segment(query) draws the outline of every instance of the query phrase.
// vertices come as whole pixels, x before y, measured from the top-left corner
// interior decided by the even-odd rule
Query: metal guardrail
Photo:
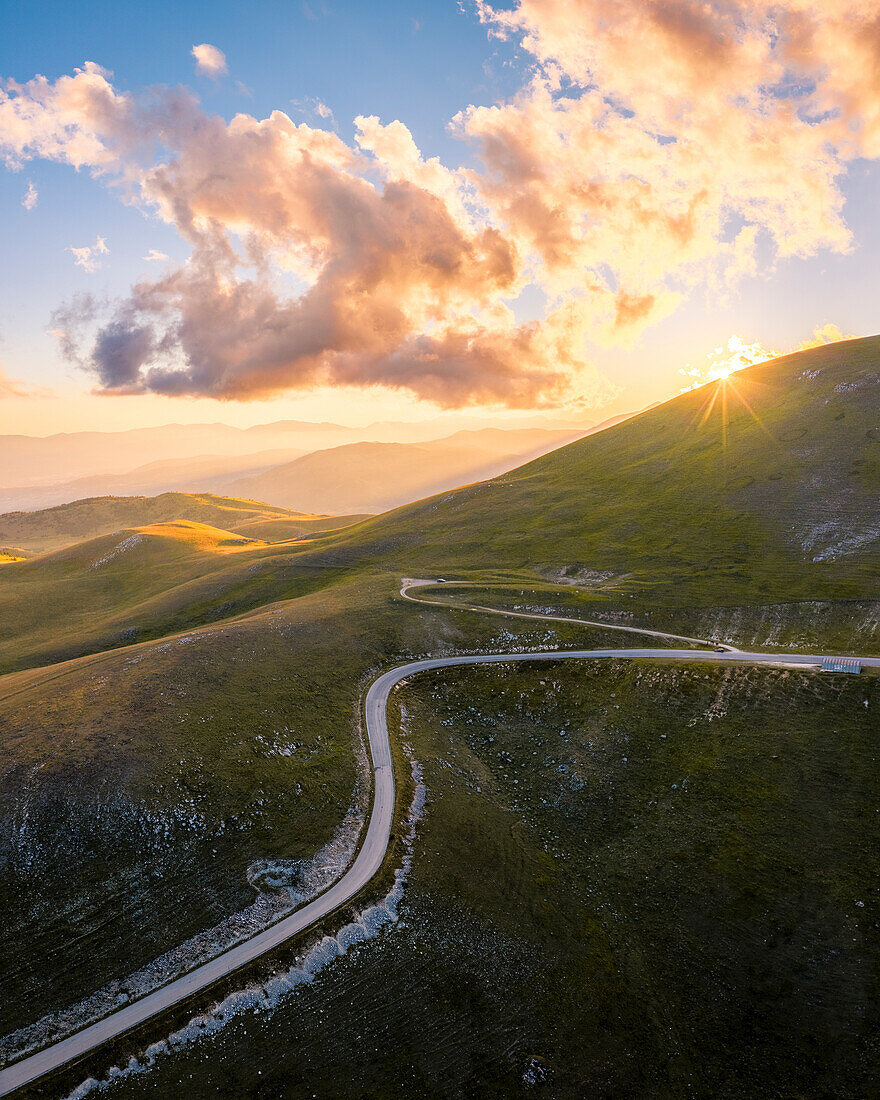
[[[838,672],[856,674],[861,672],[862,665],[860,660],[856,658],[836,657],[823,657],[821,664],[821,671],[826,672]]]

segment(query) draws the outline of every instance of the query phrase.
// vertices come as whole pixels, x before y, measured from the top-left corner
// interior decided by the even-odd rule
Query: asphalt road
[[[536,613],[502,610],[476,605],[457,604],[445,601],[420,598],[408,594],[410,590],[430,585],[437,586],[437,581],[433,580],[404,578],[400,591],[400,595],[411,602],[467,611],[473,611],[500,616],[568,623],[597,627],[601,629],[685,642],[714,648],[716,643],[710,641],[671,633],[586,619]],[[717,643],[723,649],[732,652],[738,648],[725,643]],[[458,588],[468,587],[467,583],[454,585]]]
[[[662,648],[606,649],[487,654],[424,659],[401,665],[382,674],[369,688],[365,703],[366,724],[374,776],[374,799],[365,838],[352,865],[333,886],[291,915],[181,977],[58,1042],[0,1070],[0,1097],[78,1058],[229,975],[319,921],[356,895],[378,873],[389,843],[394,811],[394,780],[386,712],[389,695],[395,684],[419,672],[463,665],[581,659],[654,659],[666,661],[703,661],[784,667],[817,667],[823,655],[809,654],[754,653],[730,649],[724,652]],[[880,657],[860,657],[864,666],[880,667]],[[637,632],[637,628],[619,628]]]

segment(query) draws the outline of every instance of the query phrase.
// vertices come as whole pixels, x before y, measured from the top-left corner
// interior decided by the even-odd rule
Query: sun
[[[728,426],[736,405],[741,406],[749,415],[757,426],[769,436],[770,433],[755,410],[746,394],[754,380],[734,378],[736,374],[743,369],[774,357],[775,353],[768,353],[759,345],[747,345],[739,337],[731,337],[726,347],[717,348],[707,358],[713,361],[708,369],[689,372],[699,380],[687,390],[705,386],[705,398],[695,413],[690,425],[704,428],[715,410],[719,420],[723,458],[726,465]]]
[[[778,352],[766,348],[758,342],[749,343],[740,336],[733,335],[727,341],[706,354],[706,364],[694,368],[689,364],[679,372],[691,380],[689,385],[683,387],[682,392],[698,388],[710,382],[721,381],[725,382],[735,373],[745,368],[776,357]]]

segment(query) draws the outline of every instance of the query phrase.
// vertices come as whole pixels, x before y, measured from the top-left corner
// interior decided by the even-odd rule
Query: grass
[[[284,542],[295,539],[309,538],[321,533],[352,525],[369,517],[363,514],[342,516],[327,516],[256,519],[237,524],[233,527],[237,534],[257,538],[268,543]]]
[[[880,652],[880,602],[873,600],[849,601],[807,601],[776,604],[685,608],[645,607],[628,603],[627,581],[600,577],[576,586],[536,582],[526,577],[518,581],[470,582],[457,579],[442,585],[420,587],[413,595],[459,607],[474,604],[518,612],[555,614],[646,629],[764,649],[820,651],[824,653],[862,654]],[[619,645],[626,644],[618,634]]]
[[[720,594],[733,603],[872,598],[880,578],[880,430],[880,337],[809,350],[741,371],[726,383],[714,383],[556,451],[500,477],[422,501],[354,527],[337,537],[338,548],[413,575],[442,575],[453,570],[501,568],[544,574],[603,572],[625,581],[635,605],[682,607],[718,603]]]
[[[405,604],[396,596],[400,575],[448,577],[441,597],[505,607],[558,607],[583,616],[747,643],[868,647],[877,634],[877,339],[819,349],[745,371],[733,381],[753,411],[731,400],[723,422],[718,386],[692,393],[503,476],[333,531],[326,520],[216,497],[86,502],[38,514],[13,540],[70,540],[77,522],[97,536],[1,570],[0,725],[3,743],[0,894],[7,946],[0,1017],[7,1027],[61,1006],[128,972],[252,899],[245,871],[258,858],[308,859],[330,837],[354,797],[357,707],[363,685],[383,666],[426,654],[544,646],[623,646],[620,634]],[[426,770],[432,800],[416,859],[404,931],[364,951],[253,1037],[230,1030],[208,1068],[185,1053],[142,1083],[145,1090],[173,1096],[193,1071],[200,1095],[357,1095],[516,1096],[533,1061],[558,1095],[773,1095],[870,1095],[876,941],[855,902],[878,898],[873,740],[878,682],[769,672],[607,664],[597,668],[473,669],[418,679],[401,691],[404,730]]]
[[[395,693],[392,708],[424,769],[430,798],[398,927],[349,955],[266,1017],[245,1013],[216,1037],[161,1058],[147,1077],[119,1083],[113,1094],[287,1097],[506,1097],[523,1095],[676,1097],[867,1096],[879,1089],[876,1061],[880,822],[875,807],[880,764],[874,746],[880,681],[771,670],[661,667],[645,662],[445,670],[414,678]]]
[[[291,544],[271,544],[187,520],[119,531],[8,567],[0,580],[0,616],[5,626],[0,642],[0,672],[62,661],[76,656],[161,636],[258,607],[278,598],[293,598],[328,582],[313,571],[290,568]]]
[[[0,915],[5,931],[0,1033],[72,1002],[133,970],[254,899],[245,871],[260,859],[308,860],[329,839],[355,797],[357,732],[362,688],[381,667],[430,652],[519,646],[608,644],[603,634],[572,627],[549,632],[542,624],[506,624],[478,616],[406,605],[388,577],[378,575],[290,600],[222,624],[0,678],[0,727],[3,731],[4,765],[0,788]],[[45,983],[43,959],[52,958],[53,983]]]

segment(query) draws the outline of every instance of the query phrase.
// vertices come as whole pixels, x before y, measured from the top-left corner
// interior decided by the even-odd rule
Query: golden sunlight
[[[680,392],[686,392],[704,385],[709,382],[728,379],[731,375],[743,369],[777,357],[780,353],[774,350],[765,348],[760,342],[747,343],[741,336],[732,335],[726,343],[707,353],[705,365],[693,367],[688,363],[679,373],[692,380]]]

